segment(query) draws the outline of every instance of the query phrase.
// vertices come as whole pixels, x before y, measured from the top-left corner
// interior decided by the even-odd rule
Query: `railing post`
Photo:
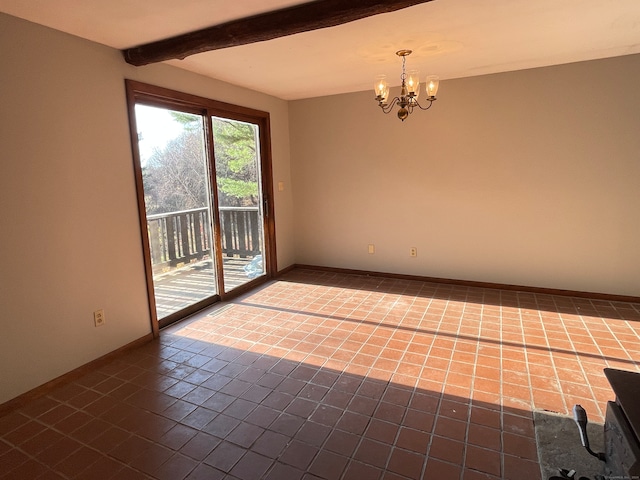
[[[237,250],[241,257],[244,258],[247,256],[247,249],[246,225],[247,215],[240,215],[241,212],[234,212],[236,221],[237,241],[238,241]]]
[[[232,217],[234,212],[228,211],[220,211],[223,228],[222,228],[224,240],[223,247],[223,253],[226,253],[227,257],[233,257],[235,248],[234,244],[233,225]]]
[[[177,258],[176,252],[175,231],[175,223],[176,219],[174,216],[166,218],[166,228],[167,250],[168,256],[167,261],[171,263],[171,265],[175,265],[175,261]]]
[[[193,212],[192,217],[194,252],[199,256],[203,251],[202,233],[201,212]]]
[[[247,216],[249,220],[250,224],[251,238],[251,243],[250,250],[253,255],[260,253],[260,245],[259,222],[259,213],[256,209],[255,211],[248,212]]]
[[[188,225],[188,213],[183,213],[178,217],[180,224],[180,239],[181,251],[180,260],[184,262],[188,258],[190,254],[189,244]]]
[[[152,264],[162,263],[162,248],[160,240],[161,236],[161,226],[163,220],[159,219],[148,222],[148,231],[150,248],[151,252]]]

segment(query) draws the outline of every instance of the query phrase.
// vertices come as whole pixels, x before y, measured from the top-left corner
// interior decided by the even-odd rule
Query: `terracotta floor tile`
[[[59,404],[53,408],[42,414],[38,417],[38,421],[39,421],[48,425],[53,425],[57,423],[66,418],[76,411],[75,409],[67,405],[63,404]],[[10,431],[10,429],[4,430],[2,431]],[[20,422],[24,424],[24,421]]]
[[[325,442],[324,447],[327,450],[347,456],[352,456],[353,453],[361,440],[360,436],[337,430],[333,430]]]
[[[454,440],[463,441],[466,437],[466,432],[467,426],[466,422],[460,421],[445,417],[437,417],[436,423],[434,432],[436,435]]]
[[[492,428],[482,425],[471,422],[469,425],[467,436],[467,443],[500,452],[503,449],[501,437],[501,432],[499,428]]]
[[[365,479],[370,480],[380,480],[383,470],[374,467],[368,464],[363,463],[355,461],[351,461],[347,467],[344,475],[343,480],[361,480]]]
[[[51,445],[61,440],[64,436],[63,434],[51,429],[44,429],[28,440],[20,444],[21,450],[35,457],[39,453],[47,448]]]
[[[49,397],[45,396],[36,399],[24,406],[21,410],[21,414],[34,418],[39,417],[43,415],[47,412],[61,405],[61,402]],[[91,376],[91,374],[88,374],[87,377]]]
[[[462,465],[464,457],[464,450],[465,446],[464,442],[457,441],[442,437],[434,436],[433,435],[429,449],[429,458],[434,458],[458,465]]]
[[[538,457],[535,439],[527,436],[516,435],[508,432],[503,433],[504,453],[528,460],[536,461]]]
[[[309,472],[323,479],[340,479],[343,472],[349,460],[349,458],[334,452],[328,451],[320,451],[313,461],[309,468]]]
[[[74,477],[74,479],[83,480],[93,480],[97,478],[105,479],[110,479],[119,478],[119,472],[124,469],[124,465],[117,461],[107,456],[100,456],[97,460],[85,469],[78,475]]]
[[[463,468],[459,465],[453,465],[434,458],[429,458],[427,461],[427,465],[425,470],[425,474],[424,478],[460,478],[460,474]]]
[[[404,406],[386,402],[380,402],[373,416],[373,417],[381,420],[398,424],[400,423],[405,414],[406,410]]]
[[[176,451],[185,445],[189,441],[197,435],[198,430],[192,428],[181,424],[177,424],[163,435],[157,442],[162,445]]]
[[[0,461],[2,462],[3,468],[7,473],[17,468],[28,461],[29,461],[29,457],[24,453],[16,449],[12,449],[5,453],[0,456]]]
[[[203,407],[197,407],[196,409],[180,420],[180,423],[192,427],[192,428],[201,430],[202,429],[209,424],[212,420],[218,416],[218,413]]]
[[[394,448],[388,463],[387,469],[408,478],[418,480],[422,478],[422,470],[425,457],[422,455],[399,448]]]
[[[99,460],[102,456],[100,452],[84,446],[81,447],[56,465],[55,470],[70,477],[76,476]]]
[[[63,437],[63,438],[41,451],[35,455],[38,461],[50,466],[53,466],[69,456],[83,446],[82,444],[69,437]]]
[[[520,458],[509,455],[504,455],[504,467],[503,478],[506,480],[518,480],[524,478],[535,480],[539,480],[541,477],[540,465],[535,461]]]
[[[178,422],[182,420],[196,409],[198,406],[181,400],[177,400],[177,401],[170,405],[165,410],[161,412],[161,415],[167,418],[174,420]]]
[[[346,411],[338,421],[335,427],[340,430],[355,434],[360,435],[364,432],[370,420],[370,417],[356,413]]]
[[[321,447],[331,432],[332,430],[330,427],[309,421],[301,427],[295,435],[296,439],[314,446]]]
[[[22,445],[45,430],[45,426],[36,421],[26,420],[26,421],[9,432],[3,435],[5,441],[13,445]]]
[[[501,457],[500,453],[492,450],[489,450],[471,445],[467,445],[465,456],[465,467],[493,475],[497,476],[501,476]]]
[[[462,480],[497,480],[502,477],[492,475],[474,470],[470,469],[463,469],[463,475]]]
[[[482,425],[497,429],[501,429],[501,412],[499,408],[494,408],[496,409],[482,407],[472,404],[470,416],[470,422],[473,424]]]
[[[370,422],[364,435],[367,438],[391,445],[395,442],[395,439],[400,428],[398,424],[374,418]]]
[[[290,441],[289,437],[278,433],[267,430],[257,439],[251,448],[251,450],[264,456],[271,458],[276,459],[284,449]]]
[[[134,435],[128,438],[113,449],[110,453],[111,456],[125,463],[128,463],[144,453],[148,449],[153,445],[153,443],[143,438]]]
[[[247,452],[245,449],[227,442],[220,442],[214,449],[204,460],[205,463],[220,470],[228,473],[245,454]]]
[[[265,428],[272,424],[279,416],[281,414],[277,410],[264,406],[260,405],[250,413],[244,420],[249,423]]]
[[[273,464],[273,460],[253,452],[250,451],[246,453],[232,469],[230,473],[233,477],[246,480],[262,479]]]
[[[288,436],[293,437],[300,428],[304,423],[304,419],[300,417],[293,415],[282,413],[278,418],[273,421],[269,427],[269,429]]]
[[[179,449],[180,452],[196,460],[201,461],[205,458],[220,444],[221,440],[218,438],[203,432],[199,432]]]
[[[410,451],[422,454],[426,454],[431,437],[429,434],[419,430],[404,427],[400,429],[395,445],[400,448]]]
[[[319,448],[294,440],[285,448],[284,453],[280,456],[279,461],[288,465],[304,470],[308,467],[318,452]]]
[[[592,420],[601,421],[612,392],[603,373],[604,366],[639,369],[630,362],[639,356],[640,305],[626,303],[295,269],[261,288],[161,331],[161,337],[0,418],[0,460],[5,478],[149,479],[326,480],[440,478],[463,480],[540,480],[532,412],[536,407],[567,414],[575,402],[586,407]]]
[[[174,454],[156,470],[153,473],[153,477],[160,480],[182,480],[188,476],[198,465],[199,463],[185,456],[178,454]]]
[[[64,433],[68,434],[88,423],[92,420],[91,415],[81,411],[76,411],[61,421],[55,424],[55,428]]]
[[[249,448],[264,432],[263,428],[247,423],[241,423],[236,427],[235,427],[231,433],[219,436],[230,442],[245,448]]]
[[[272,469],[270,470],[264,480],[300,480],[305,472],[292,466],[280,463],[276,463]]]
[[[392,449],[393,448],[389,445],[365,438],[361,442],[356,451],[353,458],[368,465],[383,469],[386,467],[388,459]]]

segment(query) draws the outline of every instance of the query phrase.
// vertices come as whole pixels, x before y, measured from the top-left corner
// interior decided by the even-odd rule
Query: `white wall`
[[[118,51],[2,14],[0,18],[0,231],[0,403],[10,399],[149,333],[150,327],[125,95],[124,78],[128,78],[271,112],[274,181],[285,181],[285,192],[275,192],[276,222],[279,269],[294,263],[293,232],[287,102],[163,65],[136,68],[126,64]],[[93,327],[93,310],[105,309],[106,326],[98,328]]]
[[[437,101],[429,112],[416,112],[402,124],[393,114],[383,116],[369,92],[297,101],[290,104],[291,152],[294,188],[297,263],[486,282],[640,296],[640,96],[637,91],[640,74],[640,55],[619,58],[442,82]],[[409,247],[418,247],[418,257],[409,258]],[[369,243],[375,244],[375,255],[366,253]]]

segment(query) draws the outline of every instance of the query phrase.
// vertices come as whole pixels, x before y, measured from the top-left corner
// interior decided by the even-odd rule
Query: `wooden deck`
[[[166,273],[154,276],[154,285],[158,320],[168,315],[217,293],[214,278],[213,264],[211,260],[203,260],[174,270]],[[253,258],[244,258],[234,257],[232,258],[224,258],[225,284],[225,290],[229,291],[251,280],[243,269]]]

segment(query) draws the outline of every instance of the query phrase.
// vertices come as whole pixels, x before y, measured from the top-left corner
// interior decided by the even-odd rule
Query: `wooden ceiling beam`
[[[432,0],[317,0],[282,9],[232,21],[193,32],[123,50],[123,55],[127,63],[140,66],[172,59],[183,59],[191,55],[208,51],[254,43],[314,30],[335,26],[372,16],[402,9]]]

